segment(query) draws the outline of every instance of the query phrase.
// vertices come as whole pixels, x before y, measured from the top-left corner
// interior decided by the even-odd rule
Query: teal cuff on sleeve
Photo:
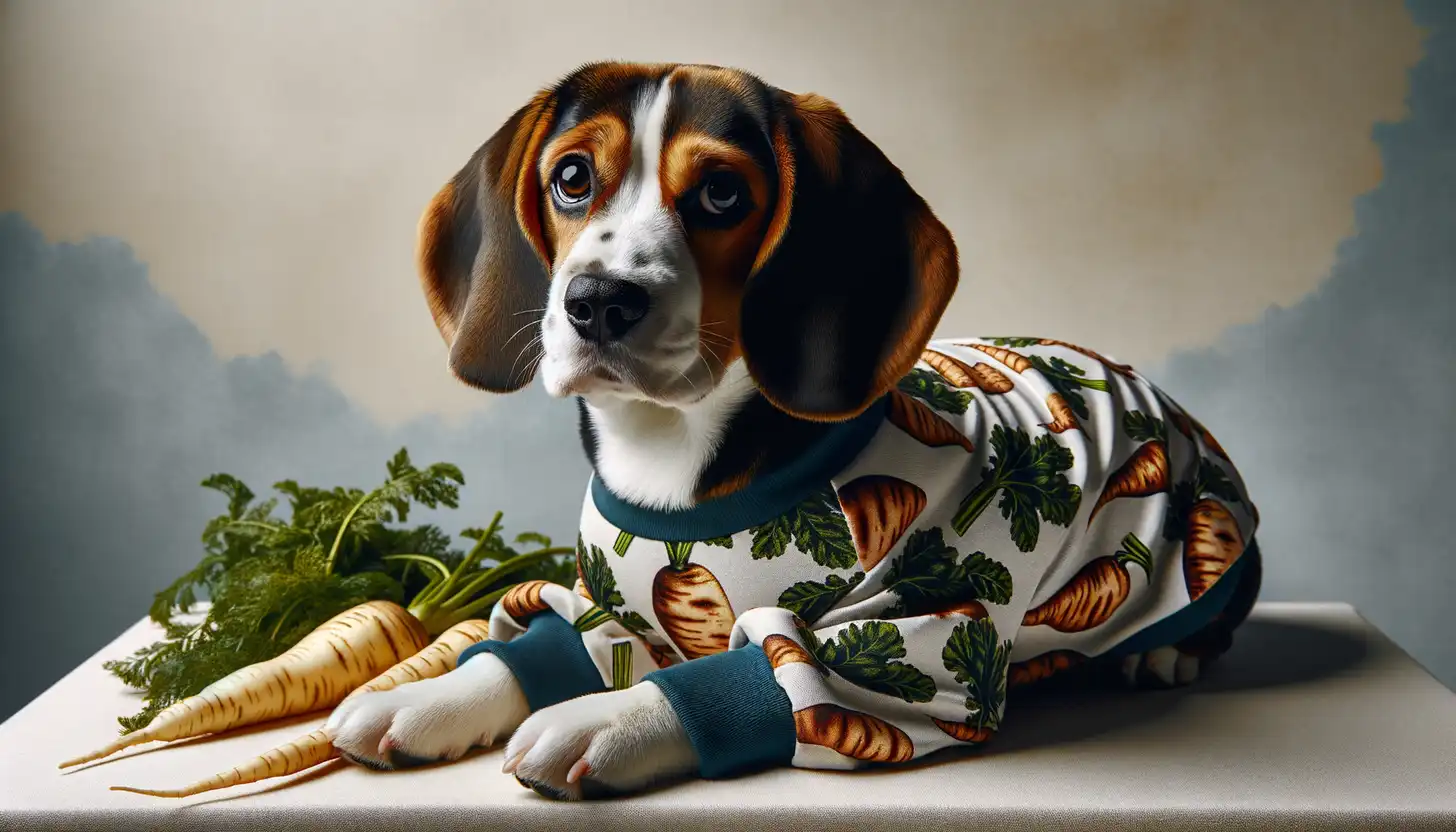
[[[642,680],[656,684],[668,700],[685,729],[700,759],[700,775],[705,778],[724,778],[763,768],[789,765],[796,749],[796,735],[791,703],[775,679],[769,662],[761,647],[750,645],[687,661],[646,674]]]
[[[532,712],[583,695],[606,691],[600,672],[591,659],[579,634],[571,624],[552,611],[543,611],[532,618],[525,633],[507,642],[488,640],[476,643],[462,652],[457,662],[457,668],[475,655],[486,652],[496,655],[509,669],[520,686]]]

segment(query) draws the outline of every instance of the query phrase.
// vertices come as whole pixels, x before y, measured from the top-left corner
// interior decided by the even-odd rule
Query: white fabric
[[[552,830],[826,830],[1083,830],[1456,829],[1456,697],[1344,604],[1262,604],[1237,635],[1233,650],[1191,689],[1165,692],[1103,692],[1010,699],[1012,716],[998,737],[979,752],[949,752],[885,771],[833,772],[786,768],[736,780],[691,782],[629,799],[572,805],[549,802],[500,773],[500,751],[478,752],[457,763],[382,774],[337,761],[295,777],[174,801],[109,791],[110,784],[172,788],[221,771],[319,724],[321,716],[219,739],[138,748],[65,775],[56,763],[99,746],[116,735],[115,717],[135,712],[140,701],[100,667],[159,637],[156,627],[141,621],[0,727],[0,830],[364,830],[409,829]]]
[[[993,734],[1001,723],[1000,685],[1037,656],[1063,651],[1094,658],[1187,607],[1237,559],[1257,528],[1256,512],[1237,470],[1211,435],[1152,383],[1124,364],[1056,341],[971,338],[933,341],[910,377],[892,395],[941,430],[908,430],[893,408],[866,448],[798,508],[758,526],[695,541],[673,564],[672,545],[643,536],[627,539],[587,495],[582,508],[580,560],[589,559],[603,577],[587,594],[615,596],[607,611],[636,619],[640,636],[685,658],[776,638],[808,651],[810,639],[869,656],[872,669],[891,667],[896,673],[776,666],[775,676],[796,715],[819,705],[869,727],[845,736],[800,722],[794,766],[843,769],[862,761],[909,761],[967,741],[965,728]],[[1174,516],[1211,511],[1230,540],[1228,561],[1203,583],[1185,559],[1186,522],[1164,525],[1175,495],[1187,494]],[[1126,592],[1073,608],[1108,612],[1022,626],[1027,611],[1062,593],[1076,594],[1087,570],[1112,565]],[[928,596],[926,583],[945,583],[944,557],[1004,574],[1005,597],[976,591],[984,622],[954,612],[971,594]],[[1097,505],[1105,487],[1128,462],[1149,451],[1163,462],[1159,488]],[[613,676],[613,645],[631,635],[620,628],[578,628],[604,679]],[[806,504],[824,526],[842,528],[841,545],[806,551],[795,517]],[[818,585],[821,597],[830,580],[848,588],[814,613],[788,602],[796,589]],[[575,622],[584,599],[559,589],[550,605]],[[1056,460],[1042,472],[1026,464],[1031,458]],[[818,747],[833,741],[860,761]],[[645,670],[639,658],[624,674],[634,680]],[[860,529],[845,517],[853,512],[867,519]],[[1171,645],[1192,630],[1143,648]],[[963,504],[980,507],[956,523]],[[944,406],[944,397],[961,397],[959,407]],[[782,534],[783,545],[759,547]],[[672,581],[674,571],[692,579]]]

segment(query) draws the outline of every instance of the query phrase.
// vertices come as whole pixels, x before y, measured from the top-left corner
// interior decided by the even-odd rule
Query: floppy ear
[[[419,226],[417,260],[422,285],[437,326],[450,348],[449,367],[465,383],[494,392],[512,392],[531,381],[540,351],[533,327],[538,324],[549,290],[549,261],[541,234],[540,185],[537,162],[543,138],[550,128],[556,96],[544,91],[515,113],[437,194],[423,213]]]
[[[748,368],[764,396],[778,408],[807,420],[834,421],[850,418],[863,411],[913,368],[950,300],[958,279],[957,253],[951,234],[885,155],[853,125],[837,106],[820,96],[779,93],[773,138],[779,180],[775,207],[742,299],[740,341]]]

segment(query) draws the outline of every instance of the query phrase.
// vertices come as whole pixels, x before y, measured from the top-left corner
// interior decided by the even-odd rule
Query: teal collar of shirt
[[[629,503],[613,494],[597,476],[591,478],[590,493],[598,512],[619,530],[644,538],[666,541],[698,541],[731,535],[783,515],[815,491],[826,486],[833,477],[849,465],[871,441],[884,421],[889,398],[884,395],[859,416],[837,424],[801,455],[788,464],[755,478],[751,483],[738,491],[679,510],[655,510]]]

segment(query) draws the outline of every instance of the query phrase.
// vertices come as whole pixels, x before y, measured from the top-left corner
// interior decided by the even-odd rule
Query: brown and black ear
[[[748,370],[767,399],[782,410],[805,419],[833,422],[860,414],[914,367],[954,292],[958,277],[958,255],[950,233],[884,154],[854,126],[837,106],[820,96],[779,93],[773,139],[779,179],[774,209],[753,271],[745,287],[741,310],[741,342]]]
[[[422,287],[438,328],[449,346],[449,369],[466,384],[494,392],[511,392],[527,385],[533,377],[540,350],[536,329],[549,291],[549,267],[541,232],[540,185],[536,161],[553,116],[555,95],[544,91],[515,113],[435,196],[424,212],[419,225],[417,259]]]

